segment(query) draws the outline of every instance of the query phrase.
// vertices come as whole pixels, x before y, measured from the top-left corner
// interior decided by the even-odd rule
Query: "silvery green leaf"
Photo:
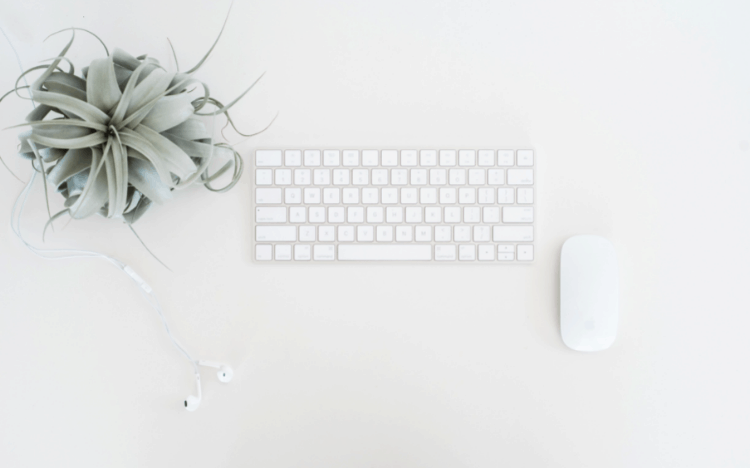
[[[102,156],[101,151],[97,148],[92,148],[92,160],[91,171],[81,194],[74,204],[70,206],[71,217],[78,219],[84,218],[97,212],[107,199],[108,194],[107,185],[107,177],[105,171],[100,170],[94,174],[95,170],[99,165]]]
[[[201,120],[195,117],[192,117],[182,123],[161,133],[167,133],[186,140],[193,140],[210,139],[211,135]]]
[[[161,203],[172,198],[172,192],[161,180],[156,170],[152,164],[147,161],[136,159],[132,157],[128,159],[129,182],[139,191],[152,200],[157,203]]]
[[[48,146],[66,149],[92,147],[103,143],[107,141],[107,136],[101,132],[96,132],[82,137],[65,139],[53,138],[49,138],[33,134],[28,138],[33,142]]]
[[[88,71],[86,92],[87,96],[87,102],[95,106],[105,112],[109,112],[118,102],[122,95],[117,80],[115,73],[113,60],[111,56],[106,58],[93,60]]]
[[[184,122],[193,115],[194,109],[191,103],[192,99],[187,93],[176,95],[166,96],[159,100],[153,108],[141,122],[141,125],[160,133]]]
[[[86,121],[104,124],[108,122],[109,116],[104,112],[98,108],[86,102],[62,94],[36,90],[32,92],[33,100],[40,104],[44,104],[64,111],[68,111]]]
[[[91,166],[91,150],[88,148],[74,149],[68,150],[61,160],[53,167],[47,177],[48,181],[55,186],[59,186],[70,178]]]
[[[196,171],[196,166],[187,154],[176,145],[166,138],[158,133],[143,125],[139,125],[134,131],[151,144],[164,163],[166,168],[177,176],[182,180]]]
[[[67,95],[85,101],[86,99],[86,81],[83,79],[74,75],[66,73],[57,72],[51,74],[49,78],[44,82],[44,86],[49,91]]]

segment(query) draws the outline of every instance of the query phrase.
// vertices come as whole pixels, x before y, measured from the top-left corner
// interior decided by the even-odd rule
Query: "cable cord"
[[[198,366],[199,362],[192,357],[175,338],[170,329],[158,299],[152,288],[132,268],[116,258],[94,251],[75,249],[41,249],[31,244],[24,238],[21,228],[21,217],[27,201],[30,190],[36,178],[37,172],[45,170],[40,162],[38,170],[32,161],[33,170],[29,181],[15,200],[11,214],[11,228],[16,236],[31,252],[40,257],[49,260],[59,260],[75,258],[99,258],[112,264],[125,274],[136,284],[146,300],[156,311],[172,344],[191,364],[195,374],[199,398],[201,394],[200,374]],[[0,26],[0,30],[15,54],[22,75],[24,70],[18,53],[4,29]],[[28,141],[38,161],[43,161],[34,142]],[[212,119],[211,138],[211,154],[213,156],[215,115]],[[32,97],[28,83],[24,75],[23,79],[30,97]],[[33,99],[31,104],[36,108]]]

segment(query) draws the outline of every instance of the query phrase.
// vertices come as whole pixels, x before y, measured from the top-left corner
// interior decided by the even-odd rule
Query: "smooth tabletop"
[[[135,226],[140,238],[172,271],[157,263],[122,222],[100,218],[57,222],[43,245],[91,249],[119,258],[140,273],[157,292],[175,336],[198,358],[230,363],[235,380],[222,385],[211,370],[204,370],[201,409],[188,414],[181,403],[195,389],[190,365],[170,344],[157,316],[125,275],[101,260],[42,260],[26,250],[9,228],[11,207],[24,185],[0,167],[0,363],[0,466],[368,467],[750,467],[750,338],[750,183],[750,4],[741,1],[529,2],[493,1],[236,1],[217,48],[198,74],[219,100],[231,101],[264,71],[264,79],[235,107],[232,117],[244,133],[261,129],[279,112],[269,131],[248,140],[229,129],[224,134],[247,159],[255,148],[471,148],[534,147],[537,160],[538,238],[534,265],[265,265],[252,262],[249,170],[233,190],[219,195],[196,186],[179,192],[170,203],[152,208]],[[58,54],[69,37],[66,32],[42,42],[48,34],[73,25],[96,32],[108,46],[153,56],[173,70],[168,36],[183,70],[195,64],[216,39],[230,2],[37,0],[2,4],[0,21],[27,68]],[[579,353],[565,347],[559,332],[559,256],[563,241],[576,233],[602,235],[614,244],[619,259],[620,317],[617,341],[603,353]],[[21,224],[27,238],[39,246],[47,213],[41,183],[37,180]],[[0,132],[0,157],[25,182],[32,168],[15,155],[17,129]],[[96,40],[80,32],[69,55],[79,69],[104,52]],[[11,90],[19,72],[13,52],[0,36],[0,91]],[[21,124],[31,104],[12,96],[0,103],[0,128]],[[63,198],[53,192],[50,197],[53,213]]]

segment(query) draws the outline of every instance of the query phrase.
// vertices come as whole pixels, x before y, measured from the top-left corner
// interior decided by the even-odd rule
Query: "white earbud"
[[[201,384],[200,379],[200,375],[196,372],[196,381],[198,393],[198,396],[191,395],[184,401],[184,405],[187,410],[191,412],[197,410],[200,404],[202,397]]]
[[[219,363],[208,361],[198,361],[198,365],[219,369],[217,373],[218,380],[224,383],[230,382],[233,376],[233,370],[227,365]]]

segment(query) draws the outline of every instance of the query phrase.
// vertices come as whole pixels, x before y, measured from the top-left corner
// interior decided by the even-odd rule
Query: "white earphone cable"
[[[27,242],[21,231],[21,216],[25,207],[31,187],[36,179],[37,171],[32,162],[33,171],[27,184],[15,200],[11,214],[11,228],[14,233],[31,252],[40,257],[49,260],[58,260],[76,258],[98,258],[108,261],[126,274],[137,286],[148,302],[156,311],[172,344],[189,360],[195,373],[199,399],[201,396],[201,390],[200,377],[197,360],[193,359],[172,334],[157,297],[150,286],[129,266],[117,259],[101,253],[92,251],[75,249],[41,249]],[[22,74],[24,70],[19,56],[14,46],[2,27],[0,29],[15,55]],[[215,115],[212,119],[211,138],[211,151],[213,152]],[[42,160],[35,143],[28,140],[38,160]],[[28,83],[24,75],[23,80],[28,88]],[[32,105],[36,107],[32,99]],[[43,170],[40,164],[39,170]]]

